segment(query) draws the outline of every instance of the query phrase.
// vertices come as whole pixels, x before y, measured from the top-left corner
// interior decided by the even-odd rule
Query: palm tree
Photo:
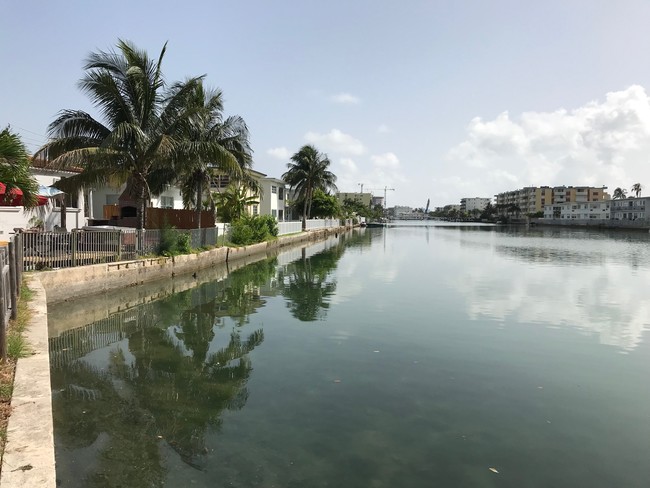
[[[10,194],[11,190],[18,189],[23,192],[22,205],[26,208],[30,208],[35,207],[37,203],[38,183],[33,177],[30,171],[30,158],[26,149],[19,136],[11,131],[8,126],[0,132],[0,180],[5,186],[5,194],[1,198],[6,198]]]
[[[222,208],[221,219],[225,222],[231,222],[240,219],[245,213],[248,206],[259,204],[255,196],[251,196],[248,186],[231,183],[224,192],[215,194],[214,201],[218,208]]]
[[[211,181],[216,174],[227,174],[232,181],[237,181],[259,194],[259,184],[251,177],[249,172],[252,167],[252,151],[249,140],[249,131],[242,117],[237,116],[223,117],[223,93],[219,90],[207,90],[202,83],[198,83],[194,90],[191,101],[199,115],[196,119],[196,123],[187,126],[187,136],[190,140],[198,142],[208,142],[220,145],[224,151],[224,156],[228,153],[231,157],[223,157],[216,161],[198,157],[186,162],[178,168],[178,183],[180,187],[184,206],[188,208],[195,208],[199,227],[204,193],[208,195],[209,203],[214,209],[214,202],[210,189]]]
[[[631,191],[634,192],[636,197],[638,198],[643,188],[641,184],[640,183],[636,183],[631,187]]]
[[[298,199],[303,201],[303,207],[302,230],[306,231],[306,220],[310,215],[312,198],[315,190],[319,189],[326,192],[328,189],[336,190],[336,176],[329,170],[330,162],[327,155],[320,153],[313,145],[305,145],[296,153],[291,158],[292,162],[288,163],[288,171],[282,175],[282,179],[286,181],[290,186],[290,190],[296,190]]]
[[[180,163],[197,159],[235,162],[233,156],[220,145],[212,141],[190,141],[187,137],[188,128],[200,118],[200,113],[191,102],[195,89],[201,82],[201,77],[191,78],[184,82],[175,84],[168,91],[160,68],[166,49],[166,43],[156,61],[129,42],[120,40],[117,45],[118,52],[98,52],[90,55],[85,66],[86,74],[80,81],[80,88],[87,93],[105,121],[101,122],[82,110],[63,110],[49,128],[50,141],[36,153],[59,167],[78,166],[85,170],[78,175],[70,178],[68,182],[81,188],[109,182],[116,184],[127,183],[127,188],[137,203],[137,228],[144,228],[146,204],[154,193],[150,185],[158,171],[168,168],[175,168]],[[157,192],[173,181],[156,179],[155,185]],[[172,172],[161,173],[169,179]]]
[[[618,187],[614,190],[613,195],[613,199],[625,199],[627,194],[627,190],[620,188],[622,187]]]

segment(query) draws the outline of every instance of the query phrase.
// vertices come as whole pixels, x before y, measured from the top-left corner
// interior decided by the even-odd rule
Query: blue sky
[[[10,123],[32,150],[46,140],[47,127],[60,109],[82,109],[95,113],[89,101],[77,88],[85,58],[92,51],[113,49],[118,38],[127,39],[154,55],[168,42],[163,68],[168,82],[206,73],[208,83],[225,91],[225,113],[244,116],[251,131],[256,169],[278,178],[285,170],[288,157],[306,143],[313,143],[330,157],[341,191],[389,187],[388,203],[422,207],[430,197],[432,206],[458,202],[461,197],[486,196],[528,185],[586,184],[629,187],[638,181],[650,188],[650,100],[647,93],[650,77],[650,2],[643,0],[598,1],[573,0],[538,2],[470,0],[444,1],[331,0],[327,1],[168,2],[0,1],[0,128]]]

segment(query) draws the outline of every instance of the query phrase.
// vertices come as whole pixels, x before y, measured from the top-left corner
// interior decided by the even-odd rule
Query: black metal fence
[[[72,267],[134,259],[159,253],[164,240],[169,238],[169,230],[128,230],[93,229],[87,228],[80,230],[76,229],[69,232],[33,232],[29,231],[18,234],[22,239],[23,270],[28,271]],[[218,245],[218,228],[211,228],[171,231],[176,233],[189,235],[191,248],[197,248]]]
[[[20,266],[22,256],[21,235],[16,235],[11,237],[7,245],[0,246],[0,359],[4,360],[7,356],[7,327],[10,319],[16,319],[17,315],[17,302],[20,295],[20,288],[22,280],[22,266]]]

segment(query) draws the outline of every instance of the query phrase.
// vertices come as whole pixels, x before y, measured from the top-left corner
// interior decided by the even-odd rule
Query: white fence
[[[342,225],[351,226],[353,221],[350,218],[343,223],[338,219],[311,219],[307,221],[307,230],[314,230],[338,227]],[[278,222],[278,228],[279,230],[278,235],[285,235],[294,233],[298,233],[302,231],[302,221],[287,221],[285,222]]]

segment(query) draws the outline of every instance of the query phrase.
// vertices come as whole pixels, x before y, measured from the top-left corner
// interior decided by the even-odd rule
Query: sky
[[[457,203],[464,197],[487,197],[526,186],[557,185],[587,185],[629,188],[637,181],[650,190],[650,0],[575,0],[524,2],[517,0],[302,0],[196,1],[183,3],[160,0],[95,2],[72,0],[0,0],[0,128],[11,125],[32,152],[47,140],[47,128],[61,109],[81,109],[99,117],[87,96],[77,88],[89,53],[114,49],[118,39],[129,40],[156,57],[167,41],[163,70],[167,83],[205,74],[208,85],[224,90],[226,115],[241,115],[250,127],[255,169],[276,178],[284,174],[289,158],[305,144],[312,144],[329,157],[340,192],[368,191],[382,197],[386,187],[387,206],[424,207],[430,198],[431,207]]]

